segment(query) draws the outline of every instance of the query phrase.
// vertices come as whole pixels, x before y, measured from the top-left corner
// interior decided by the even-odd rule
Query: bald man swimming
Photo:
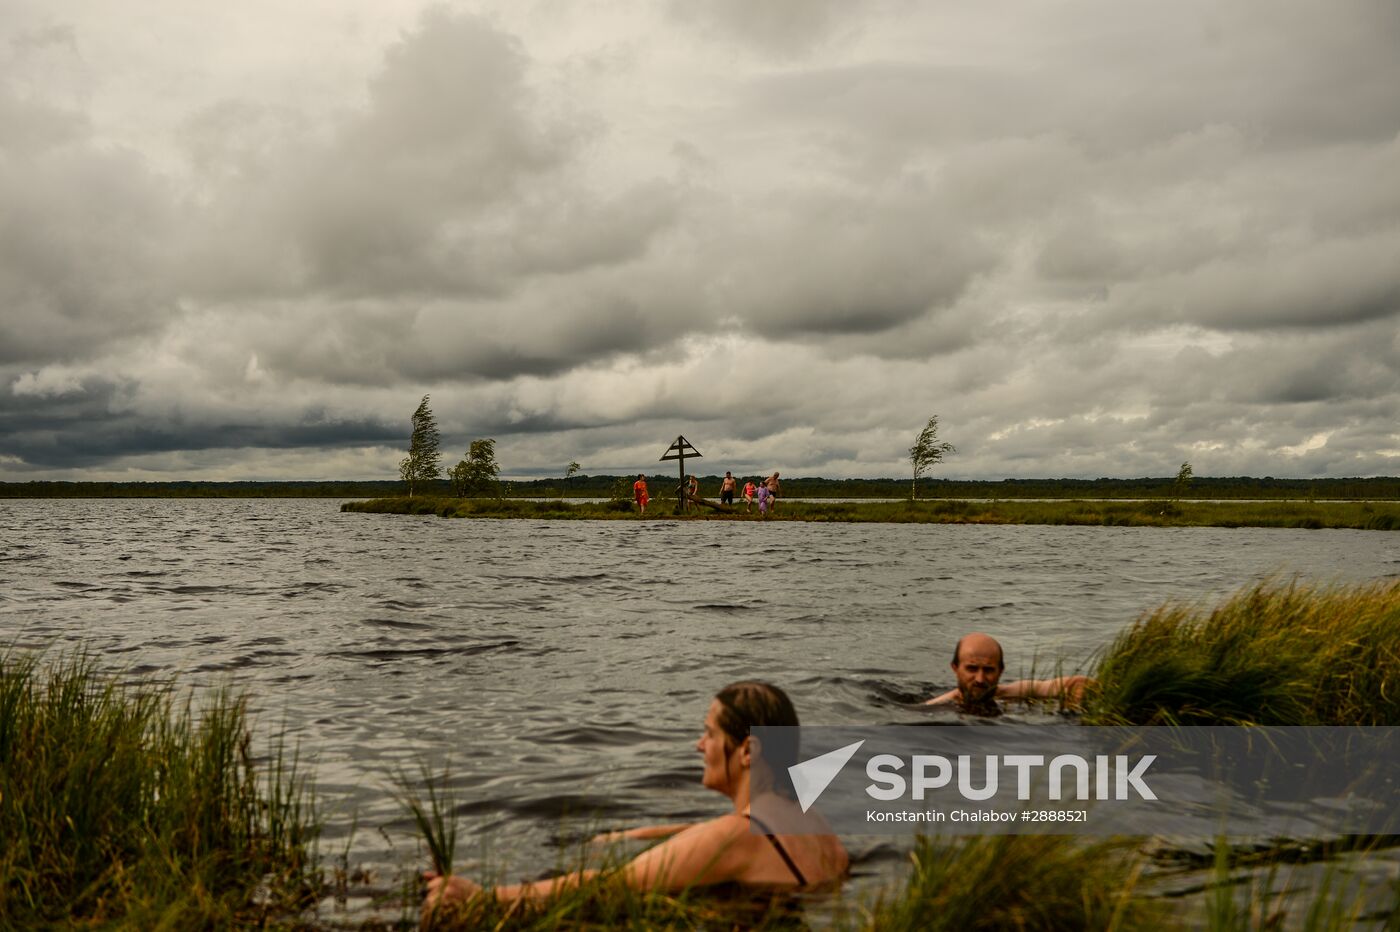
[[[1005,667],[1002,647],[996,640],[983,633],[971,633],[958,640],[951,664],[957,682],[957,688],[929,700],[924,704],[933,705],[956,703],[962,711],[977,714],[997,715],[1001,712],[995,700],[1009,698],[1058,698],[1068,707],[1076,708],[1081,705],[1085,688],[1094,681],[1089,677],[1080,675],[1040,680],[1021,680],[1003,685],[999,682]]]

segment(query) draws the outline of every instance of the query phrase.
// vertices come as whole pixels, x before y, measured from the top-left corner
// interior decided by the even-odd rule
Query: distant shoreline
[[[1364,502],[1134,500],[965,500],[850,502],[782,501],[775,515],[765,518],[745,510],[742,501],[736,512],[724,513],[700,505],[678,516],[673,503],[654,498],[645,516],[628,500],[586,503],[509,499],[416,497],[385,498],[344,503],[341,512],[490,519],[667,521],[674,522],[705,521],[960,524],[1102,526],[1125,527],[1248,527],[1318,529],[1400,530],[1400,503]]]
[[[918,486],[920,500],[1042,500],[1275,501],[1400,502],[1400,477],[1306,479],[1235,477],[1196,477],[1186,489],[1178,488],[1173,478],[1027,479],[981,480],[922,479]],[[371,499],[400,497],[405,489],[399,481],[311,481],[238,481],[106,482],[0,482],[0,499],[29,498],[314,498]],[[911,487],[909,478],[834,479],[797,477],[782,480],[786,498],[857,500],[908,500]],[[629,491],[635,474],[624,477],[604,475],[502,481],[501,490],[505,499],[607,499],[622,481]],[[655,500],[674,493],[677,474],[657,472],[647,475]],[[701,494],[717,498],[720,480],[717,476],[699,476]],[[427,484],[425,497],[448,498],[452,492],[445,481]]]

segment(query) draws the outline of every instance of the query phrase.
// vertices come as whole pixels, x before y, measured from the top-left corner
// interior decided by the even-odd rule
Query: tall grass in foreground
[[[1209,612],[1170,602],[1143,616],[1107,648],[1095,675],[1100,683],[1088,717],[1091,722],[1143,724],[1400,725],[1400,581],[1359,586],[1315,586],[1269,582],[1241,591]]]
[[[729,886],[668,893],[629,889],[609,876],[623,863],[614,856],[597,878],[542,902],[502,904],[488,897],[434,914],[427,927],[437,929],[543,930],[548,929],[716,929],[795,930],[809,928],[809,919],[821,927],[852,932],[879,932],[909,930],[1061,930],[1066,929],[1139,930],[1164,928],[1165,909],[1155,901],[1138,896],[1137,881],[1146,860],[1122,840],[1090,842],[1067,836],[984,836],[957,840],[919,838],[911,857],[911,873],[905,881],[890,886],[872,900],[857,902],[838,890],[813,893],[749,890]]]
[[[1154,902],[1135,896],[1138,879],[1145,861],[1127,842],[1115,840],[1090,841],[1062,835],[1029,836],[973,836],[959,841],[918,838],[911,856],[912,871],[904,887],[886,893],[869,912],[865,927],[874,930],[1018,930],[1109,929],[1128,930],[1161,928],[1162,910]]]
[[[865,904],[844,900],[839,890],[803,894],[724,887],[665,892],[635,890],[615,881],[617,870],[625,864],[618,848],[609,849],[595,877],[544,901],[504,904],[490,897],[440,909],[424,922],[426,928],[517,930],[572,929],[804,929],[806,907],[832,917],[832,929],[869,931],[1014,929],[1031,930],[1092,929],[1137,930],[1159,928],[1165,911],[1155,902],[1136,896],[1138,880],[1146,861],[1129,840],[1088,841],[1068,836],[982,836],[956,840],[917,838],[909,878]],[[399,802],[410,812],[439,873],[449,860],[456,828],[447,774],[437,775],[422,767],[426,801],[401,773],[397,778]],[[576,853],[574,865],[559,864],[560,872],[583,869],[591,861],[586,841]]]
[[[313,889],[313,845],[319,827],[305,782],[279,746],[266,767],[260,769],[252,753],[246,701],[218,691],[200,707],[176,706],[167,692],[150,685],[125,686],[99,673],[91,659],[81,654],[40,666],[37,658],[10,653],[0,659],[0,928],[83,925],[123,928],[217,928],[264,924],[289,915]]]

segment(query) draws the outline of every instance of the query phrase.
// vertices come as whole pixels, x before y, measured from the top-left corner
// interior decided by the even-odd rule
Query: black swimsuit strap
[[[779,840],[771,831],[765,823],[750,814],[746,813],[745,816],[762,831],[795,877],[799,886],[806,886],[807,882],[803,874]]]

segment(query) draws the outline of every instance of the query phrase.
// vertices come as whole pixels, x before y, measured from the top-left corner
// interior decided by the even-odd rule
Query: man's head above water
[[[1000,678],[1005,667],[1002,647],[994,638],[982,633],[977,632],[966,635],[956,643],[951,665],[963,705],[973,706],[985,704],[994,700]]]
[[[999,715],[997,699],[1057,699],[1063,708],[1081,707],[1085,690],[1095,683],[1090,677],[1083,675],[1061,676],[1040,680],[1021,680],[1003,684],[1001,680],[1005,665],[1002,647],[994,638],[980,632],[965,635],[956,644],[951,665],[957,684],[956,688],[926,701],[928,705],[955,704],[966,712],[981,715]]]

